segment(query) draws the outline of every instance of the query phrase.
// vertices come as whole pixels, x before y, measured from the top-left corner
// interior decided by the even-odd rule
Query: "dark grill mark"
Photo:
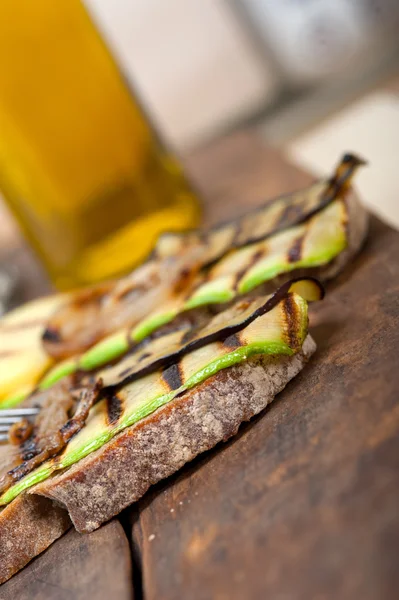
[[[289,198],[287,204],[282,211],[282,212],[274,230],[280,230],[297,223],[303,218],[303,202],[296,204],[292,204]]]
[[[151,353],[147,352],[144,353],[140,356],[139,361],[140,362],[151,356]]]
[[[171,392],[181,387],[184,383],[180,369],[180,363],[175,363],[170,366],[163,371],[162,376],[163,379],[170,389]]]
[[[191,268],[185,267],[180,270],[179,276],[176,282],[174,283],[172,291],[172,295],[179,296],[187,290],[187,288],[191,288],[198,271],[198,268]]]
[[[27,461],[31,459],[39,453],[39,449],[37,445],[37,441],[36,438],[32,437],[25,442],[21,444],[20,448],[20,452],[21,458],[23,462]]]
[[[8,470],[7,475],[11,476],[14,482],[18,482],[21,479],[26,475],[28,474],[29,470],[26,463],[24,462],[19,465],[18,465],[9,471]]]
[[[242,344],[237,334],[233,334],[224,340],[223,345],[225,347],[229,349],[235,349],[242,346]]]
[[[73,417],[67,421],[61,428],[60,431],[61,435],[69,435],[75,429],[76,425]]]
[[[297,336],[298,328],[298,310],[292,294],[286,296],[283,302],[283,306],[287,328],[287,336],[289,345],[293,350],[298,349],[299,345],[298,334]]]
[[[198,329],[194,327],[192,328],[187,330],[183,335],[180,343],[185,345],[186,344],[196,337],[198,330]]]
[[[52,327],[47,327],[43,333],[42,338],[44,341],[51,342],[60,342],[62,338],[60,333],[56,328]]]
[[[107,419],[109,425],[115,425],[120,419],[122,415],[123,411],[123,400],[116,395],[117,394],[113,394],[108,397],[106,401]]]
[[[296,262],[300,260],[302,256],[302,252],[304,240],[306,234],[303,234],[297,238],[289,249],[287,255],[287,260],[291,263]]]

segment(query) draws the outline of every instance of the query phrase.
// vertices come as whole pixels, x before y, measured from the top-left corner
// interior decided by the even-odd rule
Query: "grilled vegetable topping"
[[[231,300],[239,294],[244,294],[279,275],[303,268],[312,268],[328,263],[346,247],[346,233],[345,228],[347,217],[345,202],[341,200],[336,200],[314,216],[307,222],[277,234],[266,240],[233,251],[209,269],[205,282],[197,286],[188,297],[182,297],[167,305],[166,309],[153,313],[131,331],[131,341],[137,342],[151,334],[158,326],[172,320],[180,312],[209,304],[223,303]]]
[[[65,296],[57,295],[33,301],[19,308],[12,311],[0,320],[0,409],[11,405],[32,390],[47,369],[52,365],[53,361],[42,348],[41,338],[46,322],[53,311],[66,300]]]
[[[350,153],[344,155],[338,164],[334,173],[330,179],[317,182],[309,187],[294,193],[282,196],[268,202],[264,205],[236,220],[218,226],[208,232],[202,232],[186,234],[165,234],[158,240],[155,252],[158,256],[167,256],[184,247],[185,241],[193,245],[197,235],[197,244],[204,244],[203,266],[221,259],[232,248],[238,248],[264,239],[278,232],[292,227],[307,220],[346,192],[358,167],[366,164],[364,160]]]
[[[131,334],[126,331],[118,332],[104,339],[80,357],[66,360],[57,365],[45,376],[40,385],[40,389],[47,389],[62,377],[78,370],[89,371],[96,369],[126,353],[132,345],[140,342],[161,325],[171,322],[175,318],[179,311],[177,302],[175,308],[159,315],[155,314],[147,321],[135,328]],[[151,347],[157,347],[158,359],[166,363],[171,352],[170,348],[174,344],[183,352],[188,351],[181,349],[179,344],[182,340],[190,350],[194,348],[194,344],[204,345],[204,338],[210,336],[210,332],[218,338],[222,334],[213,328],[222,328],[222,323],[228,323],[232,317],[240,318],[239,306],[248,306],[248,314],[252,314],[255,310],[253,302],[248,303],[238,303],[229,311],[224,311],[212,319],[208,325],[197,332],[188,326],[151,342]],[[309,302],[322,299],[324,293],[321,284],[313,278],[299,278],[289,281],[278,289],[269,301],[271,302],[289,289],[296,291]],[[103,376],[107,386],[111,373],[115,373],[117,368],[122,364],[131,364],[133,359],[129,356],[114,368],[104,371]],[[136,368],[137,372],[144,372],[144,366],[153,368],[150,357],[146,356],[145,360],[141,359],[140,369]],[[188,333],[191,329],[190,339],[183,337]],[[143,354],[148,355],[149,351],[146,346]],[[264,299],[257,299],[260,307]],[[168,349],[169,354],[160,355]],[[226,325],[227,330],[230,325]]]
[[[260,276],[255,273],[244,286],[238,267],[241,260],[247,256],[253,261],[254,269],[262,261],[262,282],[300,267],[311,267],[329,262],[345,247],[346,239],[341,220],[340,208],[336,203],[348,188],[355,169],[365,162],[350,154],[344,156],[331,180],[319,182],[299,192],[278,198],[234,222],[225,224],[207,232],[192,232],[182,235],[167,234],[160,238],[153,254],[146,263],[118,282],[104,284],[76,294],[70,303],[56,312],[43,335],[43,342],[47,353],[59,360],[89,351],[89,355],[83,358],[81,366],[88,369],[99,365],[97,349],[91,352],[93,345],[123,328],[135,327],[130,340],[136,341],[174,317],[178,312],[204,304],[229,302],[239,292],[253,288]],[[117,337],[117,346],[108,341],[99,351],[111,352],[111,358],[117,356],[116,351],[125,352],[129,346],[129,339]],[[226,260],[232,271],[217,279],[213,269],[204,273],[204,267],[217,263],[215,268],[226,268]],[[328,216],[335,219],[335,229],[326,222]],[[326,228],[326,240],[320,233],[320,228]],[[332,203],[336,206],[329,214],[327,206]],[[318,212],[327,211],[322,219]],[[231,248],[237,249],[230,255]],[[165,305],[171,308],[165,312]],[[108,359],[101,359],[102,364]]]
[[[328,263],[346,247],[346,226],[347,214],[345,201],[337,200],[313,216],[308,222],[277,234],[266,240],[233,251],[209,269],[206,275],[199,275],[193,284],[191,293],[173,297],[166,301],[160,309],[154,311],[129,331],[123,330],[106,337],[76,360],[76,368],[91,370],[99,367],[127,352],[130,347],[142,341],[160,327],[170,322],[182,312],[211,304],[221,304],[231,301],[239,294],[247,293],[278,275],[305,268],[313,268]]]
[[[183,392],[192,388],[223,369],[245,360],[255,354],[272,354],[291,355],[299,351],[307,333],[307,302],[287,285],[280,293],[280,296],[260,306],[255,303],[256,309],[262,313],[251,321],[244,306],[237,310],[237,323],[241,319],[241,329],[237,330],[235,324],[230,332],[226,327],[220,329],[223,333],[222,339],[209,343],[186,354],[165,369],[149,373],[122,387],[114,387],[105,389],[101,400],[91,408],[86,424],[71,440],[61,455],[46,461],[29,474],[25,475],[26,464],[19,465],[17,476],[24,475],[22,479],[10,487],[0,498],[0,504],[7,504],[20,493],[35,484],[49,477],[52,473],[75,463],[103,445],[119,432],[142,419]],[[321,293],[317,283],[310,281],[294,282],[294,286],[314,297]],[[113,381],[121,382],[125,376],[118,373]],[[175,357],[181,354],[175,351]]]
[[[43,335],[43,344],[47,353],[57,359],[64,359],[80,353],[89,348],[105,336],[123,327],[132,326],[147,315],[152,310],[163,303],[175,286],[179,289],[183,282],[187,283],[196,271],[198,248],[193,248],[192,252],[186,251],[174,256],[166,258],[160,262],[154,259],[141,266],[128,276],[116,282],[104,284],[76,293],[70,302],[59,309],[51,318]]]
[[[104,387],[116,386],[138,378],[176,361],[189,352],[220,339],[224,339],[241,330],[257,318],[270,311],[290,293],[294,291],[307,301],[321,300],[325,294],[321,285],[317,280],[310,278],[299,278],[290,281],[283,285],[273,294],[266,298],[262,297],[237,302],[230,308],[218,314],[202,327],[194,328],[187,327],[152,340],[146,343],[133,354],[129,354],[114,366],[106,368],[97,375],[102,378]],[[292,336],[291,341],[292,348],[296,344],[301,346],[301,339],[296,340]]]

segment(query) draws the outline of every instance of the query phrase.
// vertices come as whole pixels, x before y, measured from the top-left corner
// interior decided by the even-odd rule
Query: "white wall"
[[[226,123],[250,113],[273,96],[275,85],[271,70],[255,48],[251,39],[227,0],[85,0],[88,7],[102,29],[129,78],[134,80],[164,133],[170,141],[180,147],[193,145],[215,133]]]

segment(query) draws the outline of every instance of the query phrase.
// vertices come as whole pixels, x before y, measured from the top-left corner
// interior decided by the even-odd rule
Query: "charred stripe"
[[[147,352],[145,352],[140,356],[139,361],[140,362],[151,356],[151,353]]]
[[[287,339],[289,346],[293,349],[298,349],[299,344],[298,335],[298,325],[299,321],[298,308],[295,302],[294,298],[292,294],[288,294],[283,301],[283,308],[286,326]]]
[[[224,340],[223,345],[226,348],[231,349],[235,349],[240,347],[243,345],[239,338],[238,334],[233,334]]]
[[[303,244],[306,236],[306,232],[297,238],[296,238],[291,246],[288,251],[287,255],[287,259],[289,263],[297,262],[302,259]]]
[[[303,209],[304,201],[299,202],[294,204],[292,202],[292,198],[288,198],[286,206],[283,208],[279,218],[275,227],[276,230],[280,230],[297,223],[303,218]]]
[[[20,445],[20,456],[23,462],[25,462],[31,459],[37,455],[40,451],[36,437],[32,436],[25,441]]]
[[[162,377],[164,381],[168,386],[171,392],[181,387],[184,383],[180,367],[180,363],[174,363],[162,372]]]
[[[45,341],[54,343],[62,341],[62,338],[60,332],[54,327],[48,326],[45,330],[42,335],[42,339]]]
[[[113,425],[117,424],[121,417],[123,413],[123,400],[116,394],[112,394],[106,398],[106,403],[107,421],[109,425]]]
[[[193,327],[190,329],[189,329],[184,333],[183,334],[181,340],[180,339],[181,344],[186,344],[196,337],[197,333],[197,328]]]
[[[179,276],[177,280],[173,285],[172,294],[174,296],[179,296],[184,293],[187,288],[191,288],[195,282],[195,279],[199,270],[199,264],[195,267],[185,267],[180,270]]]

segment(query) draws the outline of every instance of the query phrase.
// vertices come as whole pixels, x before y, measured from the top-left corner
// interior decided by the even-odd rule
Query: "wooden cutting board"
[[[0,589],[0,600],[88,598],[122,600],[133,596],[129,543],[132,551],[135,597],[150,600],[262,600],[357,599],[368,600],[397,598],[399,578],[399,234],[373,217],[365,250],[329,288],[324,302],[311,307],[310,328],[319,349],[303,372],[285,388],[272,405],[251,422],[242,426],[236,438],[201,456],[177,474],[158,485],[121,516],[124,529],[115,520],[87,537],[71,531]],[[188,163],[195,180],[207,199],[206,220],[210,223],[246,211],[267,198],[308,184],[310,177],[287,164],[276,151],[267,148],[253,132],[247,131],[226,139],[192,157]]]

